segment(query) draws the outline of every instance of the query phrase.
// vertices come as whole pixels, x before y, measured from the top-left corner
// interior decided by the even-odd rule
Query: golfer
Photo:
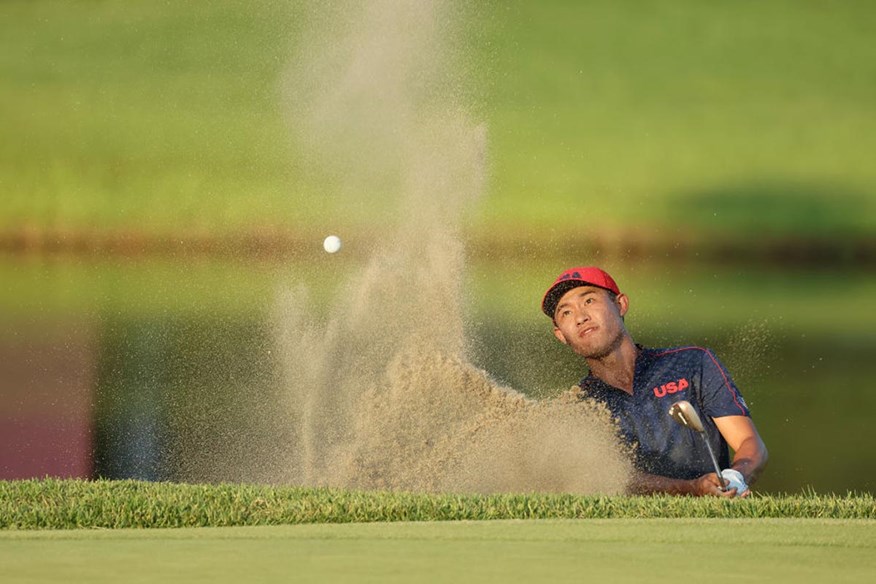
[[[686,495],[745,496],[767,463],[767,450],[752,420],[747,406],[727,371],[710,350],[694,346],[665,349],[646,348],[634,342],[623,321],[631,303],[609,274],[597,267],[577,267],[564,271],[547,290],[542,301],[542,311],[552,319],[556,338],[586,360],[590,372],[580,383],[582,399],[593,399],[605,405],[618,423],[622,438],[631,446],[636,470],[629,489],[634,494],[663,493]],[[677,423],[668,414],[671,404],[686,399],[698,411],[719,465],[725,478],[736,481],[736,487],[722,490],[726,483],[717,476],[705,441],[693,431]],[[728,448],[734,452],[731,462]]]

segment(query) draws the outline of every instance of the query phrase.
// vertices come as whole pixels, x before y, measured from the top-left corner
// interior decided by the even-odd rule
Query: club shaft
[[[714,452],[711,444],[705,432],[701,433],[701,434],[708,450],[709,454],[717,475],[720,487],[719,487],[722,491],[726,490],[725,487],[725,482],[722,476],[720,467]]]

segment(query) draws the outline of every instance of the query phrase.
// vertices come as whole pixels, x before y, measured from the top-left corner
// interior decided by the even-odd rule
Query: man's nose
[[[586,311],[580,310],[579,309],[576,313],[576,318],[575,316],[576,322],[577,324],[583,323],[589,320],[589,316]]]

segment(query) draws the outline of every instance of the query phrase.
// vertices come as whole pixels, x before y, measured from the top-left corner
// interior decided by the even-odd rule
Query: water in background
[[[154,261],[122,264],[34,263],[3,259],[0,264],[6,285],[19,294],[2,298],[0,346],[3,445],[0,466],[4,478],[51,475],[174,480],[243,480],[261,482],[304,475],[303,466],[281,468],[298,457],[298,424],[290,423],[296,392],[281,369],[289,363],[277,349],[276,290],[290,290],[303,281],[312,292],[313,316],[327,315],[341,285],[332,281],[317,241],[310,256],[294,265],[173,263]],[[769,492],[874,490],[876,456],[859,446],[876,438],[869,416],[876,404],[869,388],[869,359],[876,347],[873,318],[858,309],[876,286],[876,276],[860,271],[831,272],[731,266],[672,264],[612,262],[612,268],[634,302],[627,324],[636,339],[653,346],[699,343],[712,347],[730,369],[743,392],[772,456],[758,487]],[[424,386],[423,379],[452,381],[448,395],[489,412],[523,407],[516,400],[489,401],[500,386],[517,388],[530,399],[560,396],[583,373],[583,363],[553,339],[537,303],[545,268],[522,261],[512,274],[505,264],[469,260],[461,283],[466,344],[462,358],[427,353],[418,361],[402,353],[386,371],[385,400],[393,399],[392,382],[409,381],[401,390]],[[421,407],[415,399],[384,410],[378,398],[367,415],[416,421],[402,405]],[[356,269],[360,261],[350,253],[331,257],[333,268],[342,273]],[[834,303],[831,323],[816,320],[808,307]],[[405,370],[418,362],[441,373]],[[666,280],[691,292],[672,295]],[[414,394],[428,403],[443,393]],[[392,427],[374,427],[376,433],[392,437]],[[466,388],[472,392],[465,402],[453,391]],[[458,419],[473,421],[476,413],[463,411]],[[468,362],[485,370],[495,382],[489,381]],[[286,327],[288,334],[305,334],[299,328]],[[314,478],[327,469],[309,471]],[[470,431],[476,424],[455,426]]]

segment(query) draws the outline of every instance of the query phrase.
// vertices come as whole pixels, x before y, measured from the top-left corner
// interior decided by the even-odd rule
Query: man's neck
[[[606,383],[630,394],[633,394],[633,386],[636,360],[638,353],[638,349],[629,335],[624,335],[618,346],[605,356],[597,358],[588,358],[587,361],[591,374]]]

